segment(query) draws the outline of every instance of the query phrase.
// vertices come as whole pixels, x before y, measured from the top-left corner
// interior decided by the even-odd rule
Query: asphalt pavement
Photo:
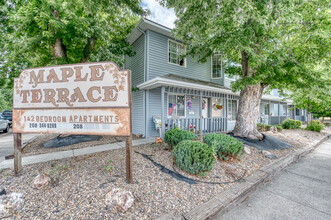
[[[251,197],[235,208],[222,216],[219,215],[213,218],[219,220],[269,220],[279,219],[284,220],[288,219],[295,220],[295,219],[302,220],[308,219],[321,220],[331,220],[331,139],[328,139],[313,152],[301,159],[296,163],[287,168],[272,180],[265,186],[254,193]]]
[[[13,141],[13,136],[12,129],[9,129],[11,130],[7,133],[1,133],[0,131],[0,164],[4,159],[5,161],[5,156],[13,155],[14,150]],[[41,134],[24,133],[26,134],[22,134],[22,142],[23,144],[28,141],[35,137],[36,136]]]

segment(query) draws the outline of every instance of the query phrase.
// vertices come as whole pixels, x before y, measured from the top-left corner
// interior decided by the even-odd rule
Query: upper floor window
[[[181,66],[186,66],[186,58],[185,58],[181,56],[185,55],[186,50],[185,46],[177,42],[169,40],[169,47],[168,49],[169,53],[168,55],[169,59],[169,63],[172,63]]]
[[[222,76],[222,58],[221,54],[216,54],[212,56],[212,64],[211,62],[212,68],[212,78],[221,78]]]

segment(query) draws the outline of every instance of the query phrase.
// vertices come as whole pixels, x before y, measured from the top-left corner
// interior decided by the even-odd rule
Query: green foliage
[[[210,61],[210,57],[216,52],[222,54],[222,64],[224,73],[233,76],[239,76],[239,79],[231,83],[233,91],[242,91],[240,99],[246,94],[252,96],[247,88],[254,86],[263,88],[277,89],[294,93],[297,89],[302,88],[313,91],[317,87],[331,82],[323,79],[323,75],[330,75],[331,50],[330,5],[326,0],[284,1],[268,1],[226,0],[218,1],[214,0],[206,1],[178,0],[159,0],[169,8],[174,8],[177,18],[175,25],[174,34],[177,39],[181,39],[187,46],[186,55],[192,55],[197,61],[204,62]],[[261,100],[261,96],[256,96],[246,108],[250,108]],[[246,112],[250,109],[243,109],[238,112],[238,118],[247,117]],[[243,130],[255,132],[245,124],[240,124]],[[255,112],[256,117],[258,112]]]
[[[278,125],[274,126],[276,127],[278,132],[281,132],[283,129],[282,125]]]
[[[10,89],[0,89],[0,112],[1,112],[5,110],[11,110],[12,108],[12,97],[13,91]]]
[[[282,131],[283,129],[281,125],[272,126],[270,125],[265,125],[261,123],[258,123],[257,126],[258,131],[261,132],[267,131],[271,130],[271,127],[276,127],[278,132]]]
[[[302,122],[300,121],[287,118],[287,119],[282,122],[281,124],[282,128],[287,129],[297,129],[301,127],[302,126]]]
[[[309,130],[319,132],[322,130],[323,130],[324,126],[322,122],[318,121],[313,121],[309,122],[309,123],[306,129]]]
[[[0,79],[4,79],[8,76],[11,81],[25,68],[54,65],[86,62],[113,61],[120,65],[124,62],[124,55],[134,56],[133,51],[126,38],[139,19],[146,12],[142,9],[140,0],[81,0],[77,1],[67,0],[31,0],[27,1],[23,0],[7,0],[0,3],[0,44],[0,75]],[[62,46],[64,52],[64,56],[55,56],[53,52],[55,42],[59,42]]]
[[[257,126],[258,131],[262,132],[265,131],[265,125],[262,123],[258,123]]]
[[[180,141],[185,140],[192,140],[197,138],[197,137],[194,133],[177,128],[173,128],[175,129],[166,130],[168,131],[165,133],[164,141],[172,148],[180,142]]]
[[[212,147],[217,157],[222,159],[227,160],[231,157],[237,157],[241,155],[242,155],[243,145],[243,143],[239,141],[235,138],[228,135],[222,134],[207,134],[203,139],[207,144],[207,145]]]
[[[175,162],[178,167],[184,170],[189,173],[193,174],[197,174],[199,173],[203,176],[205,176],[207,172],[211,170],[214,163],[215,159],[213,155],[213,149],[207,145],[198,141],[184,140],[179,143],[179,144],[175,146],[172,152],[175,159]]]
[[[330,123],[324,122],[323,123],[325,127],[330,127],[331,125]]]
[[[105,172],[107,172],[111,173],[112,169],[113,169],[112,164],[112,160],[108,160],[107,164],[103,167]]]

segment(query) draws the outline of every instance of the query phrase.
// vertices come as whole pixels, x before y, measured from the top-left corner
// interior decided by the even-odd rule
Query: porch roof
[[[218,84],[204,81],[180,76],[172,74],[168,74],[168,75],[157,77],[145,82],[138,85],[138,88],[141,89],[145,90],[152,89],[164,86],[165,87],[176,87],[189,89],[193,89],[203,91],[219,92],[220,93],[239,96],[241,94],[238,92],[234,92],[228,87],[222,86]],[[263,95],[262,98],[264,100],[282,102],[289,102],[289,100],[283,101],[283,98],[277,96],[269,95]]]

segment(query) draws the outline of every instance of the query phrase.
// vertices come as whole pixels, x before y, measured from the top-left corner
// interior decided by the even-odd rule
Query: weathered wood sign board
[[[14,80],[13,109],[13,132],[18,133],[32,132],[41,133],[91,134],[107,135],[129,136],[130,112],[129,95],[130,89],[130,71],[126,70],[120,71],[116,64],[109,62],[91,63],[58,66],[27,69],[22,72],[18,78]]]
[[[26,69],[14,80],[13,97],[13,119],[14,145],[15,172],[17,175],[21,166],[21,133],[47,133],[100,135],[127,136],[127,178],[128,182],[132,182],[132,166],[131,162],[132,146],[131,92],[131,75],[130,70],[120,70],[116,64],[112,62],[100,62],[96,63],[73,64]]]

